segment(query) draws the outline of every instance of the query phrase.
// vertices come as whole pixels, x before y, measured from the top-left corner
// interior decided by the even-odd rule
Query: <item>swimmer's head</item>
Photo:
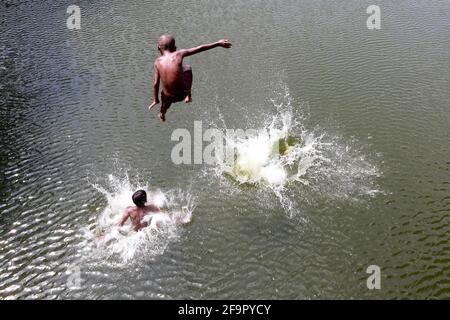
[[[170,51],[171,52],[176,51],[175,40],[173,36],[166,34],[161,36],[160,35],[158,42],[158,48],[160,51],[161,52],[166,51]]]
[[[147,196],[145,191],[143,190],[138,190],[133,194],[132,199],[134,203],[137,207],[145,207],[145,205],[147,201]]]

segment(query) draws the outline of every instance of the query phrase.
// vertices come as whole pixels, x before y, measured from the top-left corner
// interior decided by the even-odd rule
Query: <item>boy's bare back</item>
[[[183,64],[182,66],[183,58],[178,50],[174,52],[170,52],[157,58],[155,62],[155,71],[159,74],[161,81],[163,85],[163,93],[168,96],[175,96],[180,93],[184,91]]]
[[[136,206],[130,206],[126,208],[124,213],[118,224],[120,226],[124,225],[129,218],[135,231],[138,231],[143,228],[147,226],[147,222],[143,222],[143,219],[146,214],[151,212],[156,213],[160,212],[159,208],[153,204],[147,204],[147,193],[143,190],[138,190],[133,194],[132,199]]]
[[[158,46],[161,56],[156,59],[154,65],[153,97],[153,101],[149,108],[150,110],[159,103],[159,84],[161,79],[163,85],[163,89],[161,93],[161,109],[158,115],[161,121],[165,122],[165,115],[171,104],[180,101],[191,102],[192,69],[189,65],[183,66],[183,58],[191,55],[217,47],[230,48],[232,44],[227,40],[221,40],[214,43],[202,45],[195,48],[176,50],[175,41],[173,37],[169,35],[164,35],[159,38]]]
[[[127,207],[123,216],[120,222],[119,221],[119,226],[123,226],[128,219],[128,217],[131,221],[134,230],[137,231],[147,226],[147,223],[143,221],[144,216],[149,213],[156,213],[160,212],[159,208],[153,205],[147,205],[144,207],[139,207],[133,206]]]

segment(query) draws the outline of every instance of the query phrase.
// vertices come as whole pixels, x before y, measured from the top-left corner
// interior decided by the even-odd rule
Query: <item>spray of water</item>
[[[94,188],[105,196],[107,204],[101,212],[95,224],[83,230],[86,241],[89,245],[91,251],[95,252],[95,256],[112,260],[117,259],[121,262],[127,262],[139,255],[152,256],[162,254],[171,241],[177,238],[180,231],[179,225],[190,223],[195,206],[193,196],[180,190],[175,190],[164,192],[160,190],[152,190],[146,185],[131,183],[128,176],[120,178],[109,174],[106,185],[94,184]],[[153,203],[161,209],[162,213],[147,215],[144,219],[149,225],[136,233],[128,223],[123,227],[118,227],[118,223],[126,208],[133,205],[131,195],[140,188],[147,191],[148,202]]]
[[[379,192],[376,180],[381,174],[376,165],[366,156],[355,141],[350,141],[336,135],[332,136],[319,127],[311,129],[304,126],[308,116],[307,103],[295,104],[291,98],[288,89],[284,87],[278,96],[272,100],[275,112],[258,128],[252,130],[253,134],[243,137],[227,135],[226,147],[234,150],[234,162],[227,159],[218,159],[214,172],[221,179],[227,177],[241,185],[251,184],[256,186],[260,189],[271,189],[290,215],[297,213],[305,203],[311,204],[330,201],[357,201],[366,196],[372,196]]]

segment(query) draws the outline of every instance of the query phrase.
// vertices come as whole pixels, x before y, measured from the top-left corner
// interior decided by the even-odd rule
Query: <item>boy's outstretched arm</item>
[[[154,67],[154,71],[153,90],[153,101],[151,105],[149,106],[149,110],[150,110],[159,103],[160,103],[159,98],[159,91],[160,77],[158,69],[155,61]]]
[[[232,45],[228,40],[224,39],[218,41],[214,43],[206,44],[196,47],[188,49],[183,49],[179,50],[179,53],[183,56],[181,57],[186,57],[192,55],[208,50],[212,49],[216,47],[230,48]]]
[[[159,206],[158,208],[156,205],[150,204],[146,206],[146,207],[149,212],[152,212],[156,213],[160,212]]]

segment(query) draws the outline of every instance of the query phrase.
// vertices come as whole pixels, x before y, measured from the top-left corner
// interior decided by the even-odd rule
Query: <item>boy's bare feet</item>
[[[188,95],[184,100],[185,103],[191,103],[192,102],[192,98],[191,95]]]
[[[158,118],[159,118],[161,122],[165,122],[166,118],[165,120],[165,115],[160,112],[158,114]]]

